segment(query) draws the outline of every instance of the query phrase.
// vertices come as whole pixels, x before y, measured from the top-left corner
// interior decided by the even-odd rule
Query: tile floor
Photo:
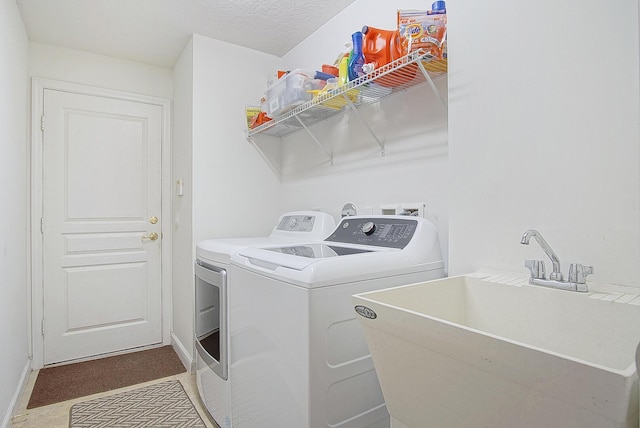
[[[15,415],[12,419],[11,427],[16,428],[39,428],[43,427],[52,428],[67,428],[69,425],[69,412],[72,405],[76,403],[89,400],[95,398],[102,397],[173,379],[179,380],[208,428],[217,428],[217,425],[211,420],[203,406],[198,395],[195,375],[186,372],[181,374],[140,384],[62,402],[32,409],[26,409],[27,404],[37,376],[38,371],[33,371],[30,375],[25,391],[22,397]]]

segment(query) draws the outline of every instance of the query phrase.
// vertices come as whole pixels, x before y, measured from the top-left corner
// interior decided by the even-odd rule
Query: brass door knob
[[[142,236],[142,238],[143,240],[148,239],[152,241],[156,241],[159,237],[158,233],[154,232],[152,232]]]

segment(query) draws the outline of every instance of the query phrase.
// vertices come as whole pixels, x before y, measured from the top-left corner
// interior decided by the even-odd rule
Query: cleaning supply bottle
[[[441,0],[432,3],[432,9],[427,12],[429,15],[436,14],[446,14],[446,2]]]
[[[341,86],[345,84],[349,81],[348,70],[348,66],[349,54],[347,53],[343,55],[343,56],[339,63],[338,67],[339,71],[338,82],[338,86]]]
[[[363,37],[363,45],[362,49],[367,63],[372,64],[374,68],[379,68],[402,57],[407,52],[404,52],[399,31],[397,29],[393,30],[385,30],[364,25],[362,29]]]
[[[358,31],[352,34],[353,49],[351,57],[348,64],[348,69],[349,81],[355,80],[359,77],[365,75],[362,68],[365,62],[362,48],[363,40],[363,36],[362,32]]]

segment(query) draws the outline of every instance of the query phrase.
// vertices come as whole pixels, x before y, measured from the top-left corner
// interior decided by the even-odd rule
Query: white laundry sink
[[[353,299],[364,329],[388,409],[392,417],[392,427],[581,427],[638,427],[638,379],[636,374],[635,353],[640,337],[640,297],[631,294],[579,293],[528,285],[526,277],[489,275],[477,273],[355,295]]]

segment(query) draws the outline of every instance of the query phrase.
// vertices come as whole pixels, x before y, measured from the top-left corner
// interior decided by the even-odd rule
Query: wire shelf
[[[439,59],[419,49],[368,74],[335,89],[314,98],[279,117],[248,131],[248,138],[260,134],[282,137],[301,130],[314,124],[344,113],[348,106],[356,107],[377,102],[388,96],[427,82],[446,108],[446,102],[440,95],[432,81],[447,74],[447,59]]]

